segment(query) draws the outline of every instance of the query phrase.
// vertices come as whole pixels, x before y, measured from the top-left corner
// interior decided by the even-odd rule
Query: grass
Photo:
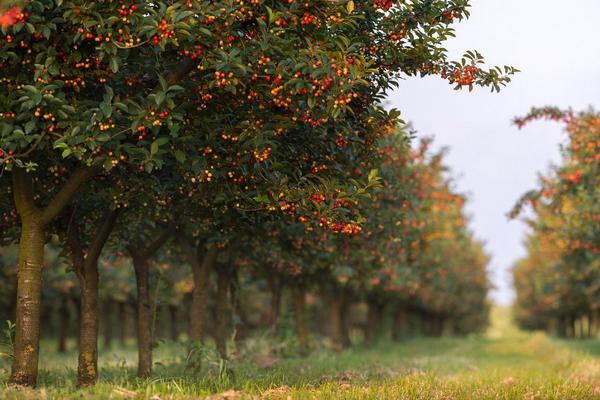
[[[399,343],[383,343],[372,349],[357,348],[338,354],[322,351],[315,352],[306,359],[289,358],[279,359],[264,355],[268,343],[256,341],[244,357],[228,366],[219,365],[214,357],[207,357],[200,373],[185,371],[185,347],[174,343],[163,343],[155,352],[155,378],[146,380],[134,379],[135,353],[132,345],[124,349],[101,351],[101,381],[93,388],[77,390],[74,385],[76,354],[58,355],[47,348],[55,343],[43,343],[39,387],[35,390],[11,388],[0,382],[1,399],[194,399],[201,398],[214,399],[468,399],[600,399],[600,341],[557,341],[542,333],[523,333],[510,324],[509,309],[496,308],[493,315],[493,325],[485,336],[464,338],[412,339]],[[5,382],[8,375],[7,365],[0,362],[0,381]]]

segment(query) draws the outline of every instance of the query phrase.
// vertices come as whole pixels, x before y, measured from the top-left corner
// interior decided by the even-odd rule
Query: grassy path
[[[305,360],[291,359],[275,360],[257,356],[251,361],[238,361],[231,365],[231,373],[224,373],[218,364],[206,363],[202,374],[195,377],[183,371],[184,348],[175,344],[163,345],[157,351],[156,375],[162,377],[144,381],[132,378],[135,354],[131,349],[103,354],[102,382],[93,389],[77,391],[73,386],[74,371],[65,366],[74,366],[76,355],[46,355],[42,360],[43,373],[40,378],[40,388],[34,391],[11,389],[0,383],[0,399],[83,399],[133,398],[148,399],[237,399],[254,398],[277,399],[582,399],[600,399],[600,341],[555,341],[542,333],[523,333],[510,326],[507,309],[495,309],[493,317],[494,323],[485,337],[473,338],[413,339],[400,344],[383,344],[372,350],[356,349],[336,355],[326,352],[317,352]],[[4,382],[8,374],[7,365],[0,363],[0,382]]]

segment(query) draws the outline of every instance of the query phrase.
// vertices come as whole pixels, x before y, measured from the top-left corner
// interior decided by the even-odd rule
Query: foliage
[[[552,176],[541,178],[540,188],[527,194],[516,206],[513,215],[517,215],[526,204],[530,204],[535,216],[528,220],[532,230],[527,241],[528,256],[517,263],[514,272],[518,298],[519,313],[518,317],[522,324],[537,328],[551,329],[554,322],[561,320],[560,324],[573,324],[574,320],[585,315],[591,326],[594,313],[600,308],[598,267],[600,262],[600,182],[598,178],[600,170],[600,116],[593,110],[576,114],[572,112],[551,108],[534,110],[530,116],[517,120],[518,125],[535,118],[546,117],[565,121],[569,142],[562,148],[563,160],[561,165],[555,167]]]

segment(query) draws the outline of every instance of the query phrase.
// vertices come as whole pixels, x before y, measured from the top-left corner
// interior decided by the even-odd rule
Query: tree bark
[[[13,384],[35,387],[37,381],[40,329],[40,308],[45,235],[43,227],[34,217],[21,214],[22,221],[21,236],[19,247],[19,255],[16,316],[16,326],[14,352],[11,374],[9,382]]]
[[[239,280],[238,271],[232,268],[229,269],[230,276],[230,301],[233,313],[237,318],[233,319],[235,332],[235,340],[236,350],[239,354],[241,352],[244,340],[247,338],[250,329],[247,317],[243,308],[239,292],[240,287]]]
[[[122,301],[117,302],[118,333],[118,337],[120,345],[124,346],[126,342],[126,338],[127,316],[126,303]]]
[[[227,346],[228,326],[230,322],[229,300],[228,295],[230,287],[229,286],[230,280],[228,266],[221,265],[217,267],[217,288],[216,309],[217,313],[216,318],[216,325],[215,340],[217,349],[220,355],[223,359],[227,359]]]
[[[392,338],[394,341],[398,341],[402,339],[406,335],[407,325],[407,314],[406,310],[402,305],[397,305],[394,314],[394,320],[393,325]]]
[[[375,299],[372,298],[367,301],[368,308],[367,313],[367,323],[365,333],[365,344],[369,347],[373,346],[377,340],[379,335],[383,308],[382,304]]]
[[[97,365],[98,357],[98,272],[96,268],[86,268],[82,282],[81,295],[81,307],[79,343],[78,372],[78,386],[87,386],[95,383],[98,376],[98,369]]]
[[[114,304],[112,299],[105,300],[103,305],[104,321],[104,327],[103,331],[104,335],[104,348],[109,350],[112,346],[113,338],[114,333],[113,328],[115,321],[114,314],[113,316],[114,308]],[[117,323],[123,323],[120,319]]]
[[[297,337],[299,345],[299,352],[301,357],[306,357],[308,350],[308,342],[305,317],[306,303],[306,295],[304,287],[298,285],[293,286],[294,311]]]
[[[281,308],[282,290],[281,280],[277,276],[273,274],[269,274],[267,277],[267,281],[271,295],[270,300],[268,327],[273,333],[277,333],[277,327]]]
[[[57,311],[58,317],[58,333],[57,352],[63,354],[67,351],[67,338],[69,329],[70,317],[67,296],[65,295],[61,295],[58,301],[59,302]]]
[[[98,342],[99,322],[98,307],[99,283],[98,260],[111,232],[115,225],[119,210],[113,210],[106,213],[86,252],[80,241],[81,233],[77,222],[72,222],[68,236],[68,244],[70,248],[73,266],[80,283],[80,303],[79,348],[77,385],[80,387],[92,385],[97,381],[98,373]]]
[[[152,368],[152,345],[153,341],[152,332],[152,312],[150,296],[149,280],[150,278],[149,263],[146,258],[139,256],[134,256],[133,259],[136,281],[137,295],[137,325],[138,359],[138,377],[142,378],[146,378],[150,376]]]
[[[207,248],[206,254],[202,257],[203,246],[198,246],[196,257],[191,260],[194,283],[194,287],[192,293],[192,302],[190,310],[190,335],[193,340],[200,341],[204,340],[207,334],[206,329],[208,309],[207,301],[209,286],[210,271],[213,269],[218,253],[216,246],[212,245]]]
[[[344,297],[343,304],[342,302],[341,317],[342,341],[342,345],[344,349],[351,347],[350,331],[349,310],[351,305],[349,301]]]
[[[43,263],[44,259],[45,227],[57,217],[66,206],[82,184],[97,171],[93,168],[82,168],[75,171],[65,184],[44,209],[38,209],[35,204],[33,181],[31,175],[21,168],[14,168],[12,173],[14,202],[21,220],[21,236],[19,246],[19,256],[17,290],[16,323],[14,355],[9,383],[18,385],[35,386],[37,382],[40,330],[40,309]]]
[[[343,319],[342,317],[344,305],[343,299],[339,296],[333,296],[330,300],[330,336],[332,348],[334,351],[338,352],[344,349],[343,329]]]
[[[178,307],[174,305],[170,304],[168,308],[170,322],[169,327],[170,337],[172,341],[177,341],[179,338],[179,316]]]
[[[136,323],[138,351],[138,370],[137,375],[141,378],[147,378],[151,375],[152,367],[152,350],[154,334],[153,329],[153,318],[150,293],[150,267],[149,260],[171,236],[173,232],[173,226],[169,226],[167,229],[161,228],[162,233],[156,236],[156,239],[145,248],[139,245],[129,244],[127,249],[133,261],[136,280],[137,302],[137,319]]]

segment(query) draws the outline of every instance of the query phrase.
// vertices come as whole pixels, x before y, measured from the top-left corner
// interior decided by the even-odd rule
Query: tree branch
[[[152,257],[173,234],[174,228],[171,224],[167,229],[162,232],[147,248],[143,250],[141,255],[146,259]]]
[[[193,71],[196,65],[194,61],[190,59],[186,59],[173,70],[169,72],[165,79],[168,85],[171,86],[176,84]]]
[[[85,281],[83,274],[84,262],[84,252],[83,247],[79,238],[80,232],[78,222],[73,221],[67,233],[66,243],[70,251],[72,264],[74,271],[79,278],[82,283]]]
[[[67,205],[82,184],[93,176],[98,170],[94,167],[83,167],[76,170],[58,193],[54,197],[46,207],[41,211],[41,221],[43,225],[46,225],[53,221],[62,211]]]
[[[99,228],[90,246],[85,258],[85,263],[97,263],[98,258],[99,258],[103,248],[111,233],[116,223],[119,214],[121,209],[117,208],[110,211],[107,214],[104,218],[102,224]]]
[[[40,212],[36,206],[35,206],[33,190],[33,181],[31,175],[21,168],[14,168],[12,176],[13,180],[13,194],[16,207],[18,212],[22,218],[26,218],[40,216]]]

